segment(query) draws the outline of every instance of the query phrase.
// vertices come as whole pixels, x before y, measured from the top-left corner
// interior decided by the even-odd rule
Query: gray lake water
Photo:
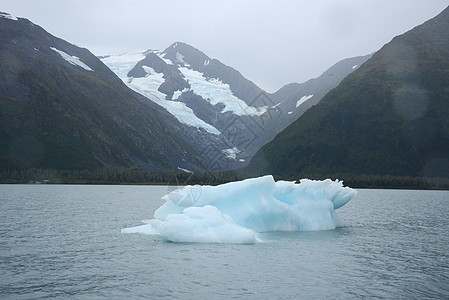
[[[160,186],[0,185],[0,299],[37,299],[41,298],[80,299],[292,299],[330,298],[334,299],[385,298],[393,299],[430,298],[449,298],[449,191],[360,190],[356,198],[337,211],[347,226],[332,231],[262,234],[263,243],[249,245],[172,243],[158,237],[138,234],[121,234],[120,229],[142,224],[140,220],[151,219],[155,210],[164,203],[160,198],[171,188]]]

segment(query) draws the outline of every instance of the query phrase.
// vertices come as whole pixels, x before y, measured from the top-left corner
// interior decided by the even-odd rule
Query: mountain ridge
[[[175,42],[164,50],[147,50],[137,53],[106,56],[100,58],[131,88],[165,108],[183,123],[204,132],[202,140],[207,146],[199,150],[210,157],[218,170],[236,169],[245,165],[259,147],[271,139],[302,113],[321,99],[325,92],[331,89],[349,73],[353,71],[355,64],[362,64],[370,56],[363,56],[349,59],[353,64],[338,63],[331,68],[332,74],[327,73],[304,84],[294,84],[302,87],[284,95],[266,93],[251,81],[243,77],[237,70],[223,64],[219,60],[211,58],[197,48],[181,42]],[[301,103],[297,102],[309,93],[315,93]]]
[[[449,163],[449,90],[446,85],[449,80],[449,7],[434,18],[395,38],[380,49],[364,64],[356,71],[348,75],[339,85],[325,96],[320,103],[313,107],[281,133],[270,143],[261,148],[250,163],[248,170],[253,173],[273,173],[288,176],[295,174],[332,174],[341,173],[404,176],[448,177]]]
[[[118,168],[137,168],[171,170],[181,167],[199,170],[191,161],[200,160],[199,155],[180,135],[183,127],[165,111],[143,99],[140,95],[128,89],[118,77],[96,57],[86,49],[82,49],[53,36],[37,25],[23,18],[10,19],[5,17],[0,17],[0,104],[1,108],[0,123],[2,130],[0,137],[0,164],[2,169],[21,168],[92,169],[103,167]],[[91,70],[82,67],[80,62],[88,66]]]
[[[251,81],[243,77],[241,73],[185,43],[175,42],[163,51],[149,50],[115,56],[101,56],[101,61],[88,51],[49,34],[45,30],[25,19],[13,20],[2,18],[1,33],[0,63],[3,71],[0,75],[0,93],[2,109],[1,125],[5,132],[0,136],[2,165],[9,167],[70,168],[132,168],[212,172],[236,169],[246,165],[257,150],[311,106],[319,102],[326,89],[330,89],[354,69],[347,65],[330,75],[326,73],[304,84],[295,84],[296,90],[281,96],[266,93]],[[320,88],[306,86],[311,82],[320,82]],[[353,58],[360,64],[366,61],[365,57]],[[26,145],[31,145],[38,151],[29,151]],[[27,110],[26,116],[16,114]]]

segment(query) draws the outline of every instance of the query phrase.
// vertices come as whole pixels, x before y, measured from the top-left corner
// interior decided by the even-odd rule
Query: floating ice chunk
[[[298,100],[296,104],[296,107],[298,107],[302,104],[308,100],[313,97],[313,93],[312,95],[309,95],[301,97],[302,98]]]
[[[88,71],[93,71],[90,67],[81,61],[78,57],[69,55],[63,51],[57,49],[53,47],[50,47],[51,49],[61,55],[61,57],[71,64],[77,66],[79,66]]]
[[[304,179],[298,184],[293,182],[281,181],[275,182],[272,176],[256,178],[214,186],[187,186],[169,193],[162,198],[167,202],[154,213],[155,219],[150,220],[150,225],[162,236],[172,241],[183,242],[253,243],[258,241],[256,233],[274,231],[297,231],[330,230],[343,225],[335,210],[343,206],[356,195],[356,191],[343,185],[341,181],[333,181],[329,179],[322,181]]]
[[[152,225],[150,224],[146,224],[144,225],[138,226],[130,228],[125,228],[121,230],[121,233],[140,233],[152,235],[160,235],[160,233],[154,229]]]
[[[150,223],[157,232],[169,240],[175,242],[195,242],[218,243],[255,243],[257,240],[256,234],[253,230],[234,224],[231,220],[221,213],[219,209],[211,205],[207,205],[202,207],[191,207],[184,209],[182,214],[171,214],[167,215],[164,221],[156,219],[151,220]]]

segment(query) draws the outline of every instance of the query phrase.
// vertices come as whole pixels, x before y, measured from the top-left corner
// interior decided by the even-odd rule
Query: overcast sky
[[[342,59],[371,53],[379,49],[397,35],[405,32],[435,16],[449,5],[449,0],[297,0],[285,1],[227,0],[223,1],[177,0],[0,0],[0,11],[5,11],[17,16],[27,18],[55,35],[79,46],[87,48],[97,55],[112,54],[148,49],[164,49],[177,40],[185,42],[201,50],[209,56],[235,68],[266,91],[273,92],[289,82],[302,82],[318,76],[332,65]]]

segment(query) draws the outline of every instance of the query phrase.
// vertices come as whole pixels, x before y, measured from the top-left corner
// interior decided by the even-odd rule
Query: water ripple
[[[370,298],[408,299],[413,298],[449,298],[449,254],[447,250],[449,243],[449,192],[415,191],[361,190],[356,198],[338,211],[347,226],[332,231],[312,232],[273,232],[260,234],[265,242],[253,245],[238,245],[171,243],[154,236],[120,234],[120,228],[138,225],[136,221],[148,219],[161,203],[160,197],[167,191],[165,187],[95,186],[62,186],[0,185],[0,299],[52,298],[61,299],[162,299],[195,299],[270,298],[274,299],[323,298],[351,299]]]

